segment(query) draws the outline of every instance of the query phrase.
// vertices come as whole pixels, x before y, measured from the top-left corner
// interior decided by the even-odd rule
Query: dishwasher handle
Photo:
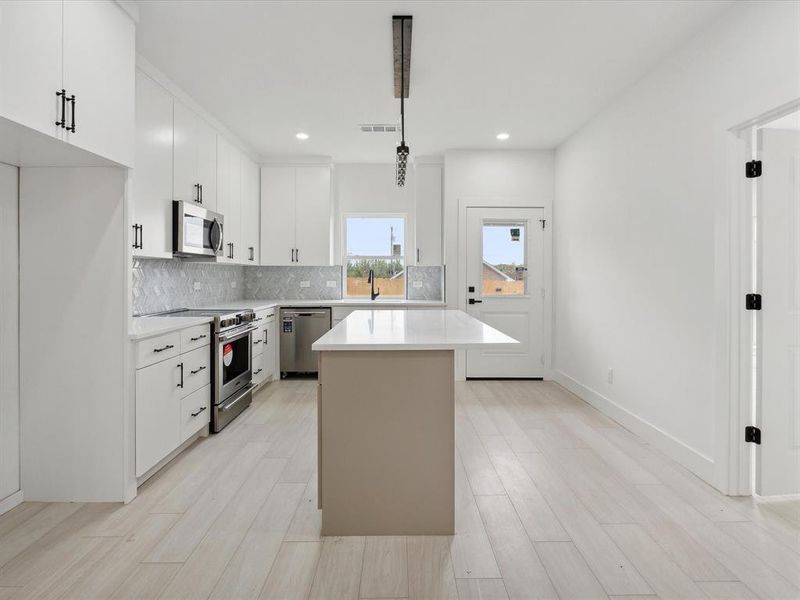
[[[303,312],[287,312],[283,313],[283,317],[297,317],[320,316],[328,316],[330,312],[326,311],[305,311]]]

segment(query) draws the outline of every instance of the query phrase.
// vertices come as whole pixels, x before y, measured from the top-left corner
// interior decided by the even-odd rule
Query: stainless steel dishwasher
[[[287,307],[280,310],[280,363],[281,377],[294,374],[312,374],[318,372],[317,353],[311,350],[312,344],[331,328],[331,309],[314,307],[302,308]]]

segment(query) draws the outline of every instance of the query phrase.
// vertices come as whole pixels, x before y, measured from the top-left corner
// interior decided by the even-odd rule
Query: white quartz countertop
[[[316,351],[397,350],[444,350],[478,348],[506,348],[520,343],[514,339],[459,310],[432,309],[411,311],[397,310],[356,310],[314,343],[311,348]]]
[[[261,310],[276,307],[298,307],[311,306],[324,307],[331,306],[354,307],[371,306],[383,308],[402,307],[412,306],[417,307],[444,307],[446,303],[439,301],[428,301],[397,299],[392,300],[379,298],[375,301],[356,299],[314,300],[284,299],[261,299],[241,300],[219,303],[215,303],[203,308],[232,309],[250,308],[254,310]]]
[[[129,339],[134,340],[142,339],[179,330],[197,325],[211,323],[214,318],[208,317],[169,317],[150,316],[146,317],[136,317],[132,319],[132,323],[129,332]]]
[[[214,303],[200,308],[229,310],[242,309],[251,309],[256,311],[280,307],[326,306],[358,307],[367,306],[380,308],[429,307],[433,308],[446,306],[444,302],[397,299],[393,300],[383,300],[379,299],[375,301],[354,299],[321,300],[273,299],[256,299],[254,300],[242,300]],[[209,317],[174,317],[142,316],[133,318],[128,336],[132,340],[138,340],[204,323],[210,323],[213,319]]]

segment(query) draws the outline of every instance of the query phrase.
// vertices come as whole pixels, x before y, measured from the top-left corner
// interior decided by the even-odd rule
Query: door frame
[[[467,302],[467,216],[468,208],[483,208],[492,209],[501,208],[514,209],[525,208],[542,210],[546,225],[544,229],[543,278],[541,285],[545,288],[543,326],[544,335],[543,348],[545,359],[543,374],[543,380],[552,380],[552,362],[553,352],[552,339],[554,314],[553,310],[552,259],[553,225],[551,203],[534,198],[514,195],[515,196],[466,196],[458,198],[458,219],[457,240],[458,252],[457,289],[455,293],[455,307],[466,312]],[[462,351],[456,353],[456,380],[466,380],[466,353]],[[452,294],[453,290],[448,290],[448,294]]]
[[[727,486],[722,481],[719,487],[729,495],[753,496],[755,487],[755,445],[744,441],[744,428],[756,424],[760,390],[754,373],[759,368],[760,352],[753,355],[751,349],[754,343],[758,344],[759,326],[759,313],[744,310],[744,294],[761,291],[760,273],[753,259],[754,236],[758,236],[757,204],[761,191],[761,178],[744,178],[743,166],[746,161],[759,159],[761,154],[758,133],[760,127],[774,120],[800,110],[800,99],[796,99],[739,124],[729,129],[728,160],[728,187],[730,191],[726,215],[729,244],[726,268],[721,271],[727,274],[727,300],[728,330],[722,333],[728,339],[726,344],[718,335],[717,344],[720,356],[727,356],[727,364],[719,367],[723,372],[719,380],[722,389],[718,393],[720,417],[718,430],[726,447],[720,456],[728,459],[721,471],[727,474]],[[725,418],[728,424],[727,435],[723,434]],[[731,401],[724,402],[726,390]]]

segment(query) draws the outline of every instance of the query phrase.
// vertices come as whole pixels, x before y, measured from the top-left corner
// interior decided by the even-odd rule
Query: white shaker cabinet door
[[[432,266],[440,266],[442,262],[442,168],[438,165],[421,165],[416,167],[415,176],[416,191],[415,196],[415,211],[416,243],[414,260],[417,265]]]
[[[261,265],[277,266],[286,265],[294,265],[295,231],[295,204],[294,199],[295,177],[295,168],[285,166],[266,166],[261,168],[261,200],[260,204],[261,236],[260,242]]]
[[[218,258],[218,262],[241,262],[245,254],[241,241],[241,152],[225,139],[220,137],[218,141],[217,168],[218,178],[218,199],[217,210],[224,216],[223,237],[223,254]]]
[[[216,130],[203,119],[196,117],[195,134],[195,143],[197,147],[197,176],[202,189],[202,207],[214,211],[218,210],[217,156],[217,148],[218,138]]]
[[[134,167],[135,145],[135,24],[128,14],[114,2],[109,0],[71,0],[63,4],[63,80],[68,96],[74,96],[67,109],[67,126],[74,126],[75,132],[66,130],[66,139],[72,144],[125,166]]]
[[[178,446],[180,442],[181,416],[181,388],[179,387],[181,371],[181,357],[175,357],[136,371],[136,477],[141,476],[154,466]]]
[[[242,157],[242,241],[243,253],[241,263],[255,265],[259,264],[260,254],[259,242],[260,224],[260,198],[259,181],[260,177],[258,165],[246,157]]]
[[[331,169],[326,166],[305,166],[296,168],[295,181],[295,227],[296,247],[295,262],[302,265],[322,266],[331,264]]]
[[[44,0],[33,2],[29,0],[0,1],[0,116],[54,137],[59,136],[62,129],[55,124],[61,117],[61,101],[56,95],[62,88],[62,0]]]
[[[167,91],[142,72],[136,71],[136,165],[132,190],[133,198],[133,222],[141,229],[135,233],[141,247],[133,250],[134,255],[164,258],[172,258],[172,142],[173,98]]]

